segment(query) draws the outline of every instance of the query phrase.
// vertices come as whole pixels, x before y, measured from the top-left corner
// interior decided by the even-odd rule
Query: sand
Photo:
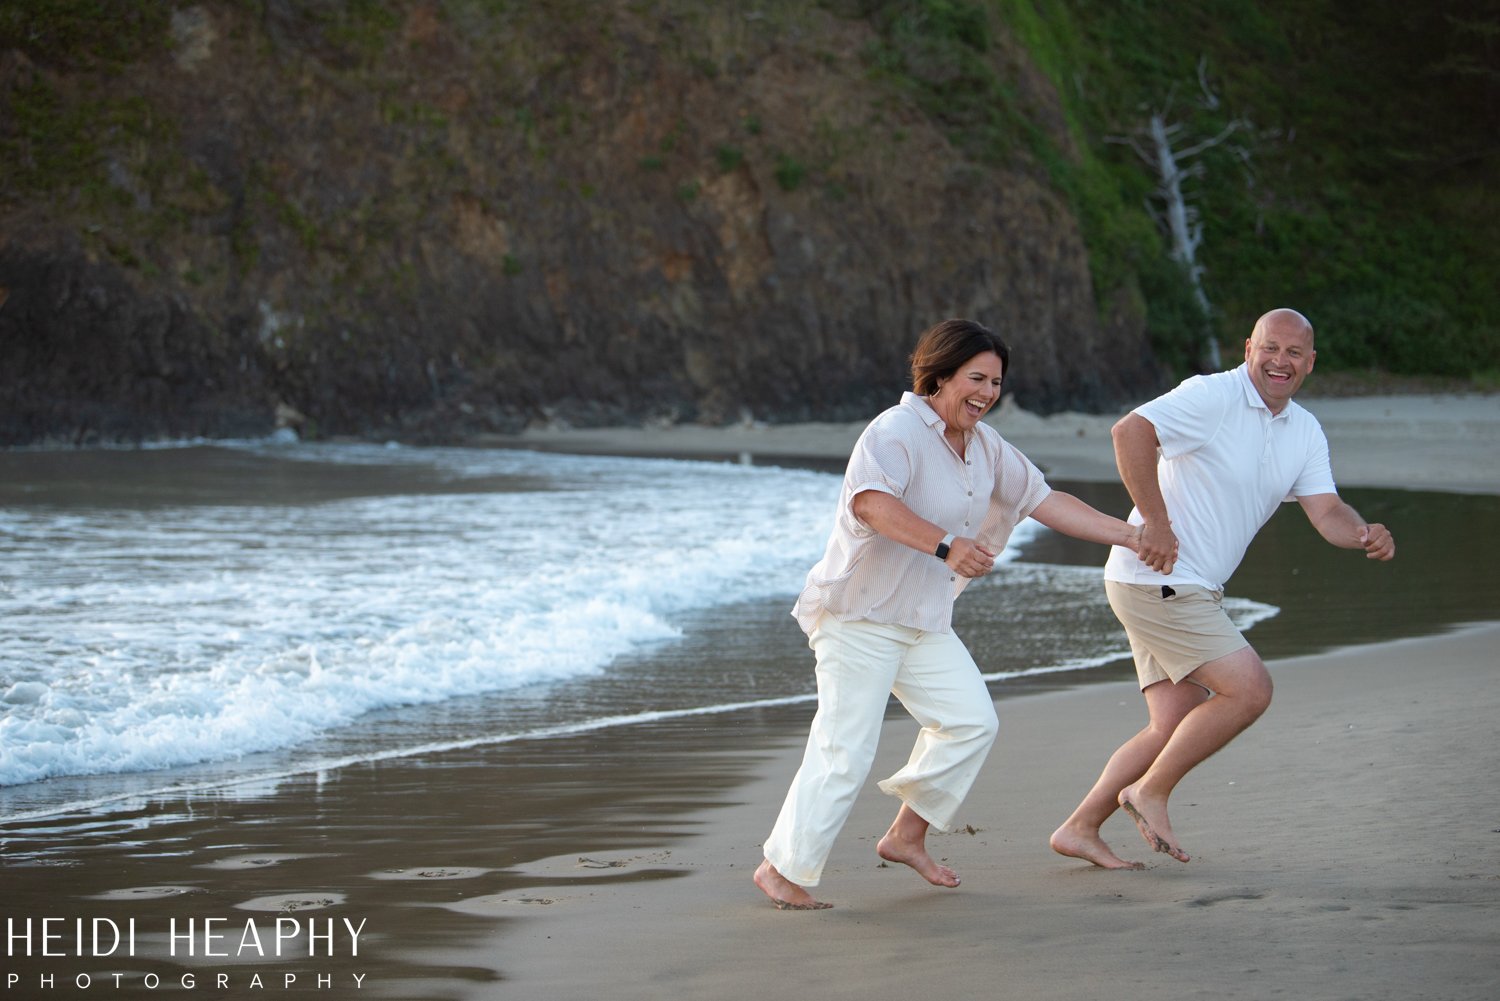
[[[1500,493],[1500,394],[1449,395],[1306,398],[1297,400],[1319,419],[1329,439],[1337,481],[1343,486],[1377,486]],[[678,424],[625,428],[581,429],[557,426],[532,428],[519,435],[487,439],[493,443],[553,450],[643,455],[829,459],[846,459],[865,422],[770,425],[754,423],[717,427]],[[987,420],[1054,479],[1109,482],[1117,479],[1109,430],[1120,414],[1061,413],[1043,417],[1019,409],[1009,395]]]
[[[555,904],[494,939],[494,963],[507,982],[475,996],[571,999],[830,997],[886,999],[928,996],[1054,999],[1494,999],[1500,979],[1500,657],[1500,623],[1478,623],[1436,635],[1272,661],[1276,698],[1265,718],[1186,779],[1174,796],[1174,827],[1193,862],[1152,854],[1128,819],[1117,813],[1104,831],[1121,856],[1146,861],[1144,872],[1109,872],[1051,853],[1046,838],[1092,783],[1108,754],[1146,720],[1143,700],[1129,681],[998,700],[1002,735],[967,804],[960,833],[932,837],[931,848],[964,876],[958,890],[931,888],[906,868],[881,865],[873,850],[897,806],[872,781],[900,767],[916,727],[905,717],[888,721],[879,759],[834,852],[818,895],[836,907],[813,913],[777,912],[749,880],[799,757],[804,731],[789,731],[728,808],[705,808],[696,834],[673,846],[618,856],[619,882],[559,893],[554,882],[577,868],[577,858],[561,856],[527,867]],[[1500,493],[1500,396],[1307,399],[1329,435],[1341,484]],[[639,454],[830,458],[846,454],[861,425],[529,431],[522,441],[532,447]],[[1008,407],[991,419],[1054,479],[1114,479],[1108,432],[1114,416],[1065,414],[1042,419]]]
[[[1002,734],[962,814],[963,829],[929,843],[965,880],[958,890],[937,889],[873,854],[896,806],[869,782],[837,844],[818,894],[837,906],[814,913],[777,912],[749,880],[805,740],[811,705],[625,728],[539,744],[513,743],[340,769],[218,795],[161,796],[94,814],[13,824],[0,832],[0,912],[140,916],[158,953],[168,918],[369,918],[363,950],[320,962],[6,961],[22,978],[9,997],[259,997],[265,992],[390,998],[579,1000],[950,997],[1074,1001],[1201,998],[1492,1001],[1500,972],[1500,589],[1468,562],[1459,587],[1491,597],[1429,615],[1422,577],[1494,546],[1463,547],[1468,527],[1442,511],[1479,511],[1483,538],[1500,530],[1489,495],[1446,506],[1432,489],[1500,495],[1500,396],[1307,400],[1328,430],[1341,483],[1413,489],[1372,499],[1394,520],[1442,522],[1442,554],[1414,552],[1388,566],[1394,603],[1415,607],[1413,622],[1492,619],[1423,636],[1271,661],[1276,701],[1255,727],[1188,777],[1173,799],[1175,830],[1194,860],[1185,865],[1149,852],[1132,823],[1118,815],[1104,829],[1116,852],[1149,863],[1143,872],[1106,872],[1050,852],[1046,839],[1092,782],[1110,751],[1145,721],[1143,699],[1127,680],[1028,694],[997,685]],[[535,431],[502,444],[575,451],[841,462],[862,425]],[[1057,480],[1114,482],[1108,415],[1034,416],[1006,407],[995,424]],[[1350,643],[1401,634],[1406,624],[1360,623],[1376,575],[1350,573],[1343,603],[1320,603],[1320,632]],[[916,725],[897,713],[888,721],[872,779],[894,772],[909,751]],[[196,992],[169,988],[183,968],[200,972]],[[73,989],[69,977],[83,969],[99,976],[89,993]],[[103,978],[121,966],[136,977],[119,990]],[[141,987],[140,970],[160,971],[162,988]],[[209,987],[209,974],[234,977],[233,991]],[[326,969],[336,984],[325,991],[312,978]]]
[[[1174,798],[1174,827],[1194,860],[1186,865],[1150,852],[1129,820],[1118,814],[1104,832],[1121,856],[1148,861],[1147,871],[1108,872],[1051,853],[1046,838],[1090,784],[1109,752],[1145,720],[1141,697],[1128,682],[999,701],[1002,735],[964,810],[964,831],[931,839],[931,847],[965,879],[958,890],[934,889],[905,868],[880,866],[873,849],[895,806],[872,785],[863,792],[830,862],[819,894],[837,906],[823,912],[776,912],[749,880],[800,749],[785,746],[734,806],[708,815],[702,834],[657,855],[649,868],[688,877],[548,893],[555,904],[494,943],[509,983],[486,997],[755,999],[767,997],[1101,999],[1105,998],[1492,999],[1500,969],[1500,817],[1496,799],[1500,744],[1495,740],[1497,624],[1430,639],[1409,640],[1275,662],[1276,704],[1256,726],[1189,776]],[[892,720],[874,772],[886,775],[904,762],[916,725]],[[537,865],[539,879],[573,870],[575,858]]]

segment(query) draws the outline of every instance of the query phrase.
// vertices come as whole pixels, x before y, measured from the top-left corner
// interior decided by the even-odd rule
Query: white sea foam
[[[10,512],[0,537],[6,587],[0,594],[0,661],[7,690],[0,720],[0,784],[23,783],[55,775],[154,769],[286,746],[375,709],[501,690],[601,671],[620,653],[678,635],[672,616],[685,610],[786,590],[820,547],[837,479],[825,475],[704,463],[666,463],[456,451],[412,459],[439,465],[450,480],[526,476],[525,489],[365,498],[310,504]],[[390,463],[391,449],[306,450],[310,460]]]
[[[0,786],[59,776],[141,771],[234,758],[296,744],[373,711],[602,674],[622,654],[678,638],[683,614],[717,605],[793,594],[822,549],[840,482],[835,474],[714,463],[562,456],[510,451],[416,449],[261,442],[236,445],[242,452],[301,462],[380,466],[410,464],[439,485],[423,492],[310,502],[11,508],[0,525]]]

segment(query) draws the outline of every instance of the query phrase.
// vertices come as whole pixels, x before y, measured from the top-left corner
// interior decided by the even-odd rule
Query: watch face
[[[940,543],[935,551],[935,556],[941,560],[946,560],[950,548],[948,544],[944,543]]]

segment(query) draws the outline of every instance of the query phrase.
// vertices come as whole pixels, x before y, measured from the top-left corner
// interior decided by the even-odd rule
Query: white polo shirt
[[[1004,546],[1016,524],[1028,516],[1051,492],[1041,472],[991,427],[980,422],[968,435],[963,460],[942,439],[946,424],[923,397],[907,391],[899,404],[876,417],[855,443],[844,478],[835,521],[823,558],[811,569],[792,613],[809,635],[825,611],[844,621],[861,619],[934,632],[950,632],[953,601],[968,581],[935,557],[881,536],[853,514],[852,499],[864,490],[879,490],[900,499],[912,512],[955,535],[976,538],[997,552]]]
[[[1326,437],[1315,417],[1293,401],[1274,416],[1251,381],[1246,364],[1234,370],[1189,378],[1173,390],[1133,411],[1152,423],[1161,444],[1157,475],[1179,545],[1179,556],[1170,575],[1156,572],[1125,547],[1113,547],[1103,572],[1106,580],[1143,584],[1197,584],[1219,591],[1237,568],[1251,540],[1281,503],[1305,496],[1336,493]],[[1138,510],[1132,509],[1128,520],[1133,524],[1143,523]]]

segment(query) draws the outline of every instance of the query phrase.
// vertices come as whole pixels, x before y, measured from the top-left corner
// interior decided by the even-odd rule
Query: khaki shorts
[[[1106,580],[1105,587],[1110,606],[1127,632],[1141,689],[1165,679],[1178,683],[1203,664],[1235,652],[1249,645],[1222,608],[1223,593],[1195,585],[1175,584],[1169,586],[1173,594],[1164,598],[1162,585],[1128,584]]]

